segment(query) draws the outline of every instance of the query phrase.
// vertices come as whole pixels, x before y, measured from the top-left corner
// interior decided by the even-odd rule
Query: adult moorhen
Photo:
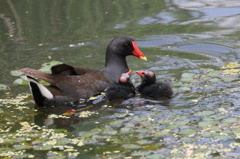
[[[105,92],[108,99],[110,101],[114,99],[125,99],[130,98],[134,96],[135,96],[135,89],[130,79],[130,75],[132,71],[131,70],[127,72],[122,74],[119,79],[119,82],[117,84],[113,84],[106,88]]]
[[[137,89],[140,93],[142,97],[149,97],[155,99],[163,98],[163,97],[167,98],[171,98],[173,94],[172,88],[171,87],[169,83],[165,83],[161,82],[160,83],[156,83],[156,77],[154,72],[150,71],[136,71],[136,72],[141,78],[141,83],[137,88]]]
[[[105,68],[102,70],[95,70],[83,67],[76,67],[65,64],[54,65],[51,69],[52,73],[45,73],[41,71],[28,68],[21,69],[22,72],[29,76],[29,84],[35,101],[38,106],[60,105],[64,105],[72,101],[77,101],[80,99],[86,99],[92,96],[98,95],[106,89],[110,84],[117,83],[122,73],[129,71],[129,69],[126,60],[126,56],[133,55],[143,60],[147,60],[144,54],[140,51],[135,42],[132,38],[123,36],[115,38],[111,41],[106,50]],[[30,77],[36,77],[50,83],[50,85],[46,87],[42,85],[36,80]]]

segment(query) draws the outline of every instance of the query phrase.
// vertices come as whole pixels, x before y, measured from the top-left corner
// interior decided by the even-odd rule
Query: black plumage
[[[135,96],[135,89],[130,79],[131,70],[126,73],[123,73],[119,79],[119,82],[116,84],[111,85],[105,90],[106,96],[110,101],[114,99],[125,99],[130,98],[134,96]]]
[[[169,83],[163,82],[156,82],[156,76],[154,72],[150,71],[136,71],[137,73],[141,78],[141,83],[137,88],[138,92],[140,92],[141,96],[144,97],[149,97],[154,99],[165,98],[171,98],[173,94],[173,91]]]

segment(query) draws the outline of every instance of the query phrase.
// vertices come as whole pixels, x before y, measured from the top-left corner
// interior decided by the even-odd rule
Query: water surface
[[[190,156],[198,158],[216,158],[220,157],[231,158],[236,158],[240,156],[239,141],[240,136],[239,125],[239,83],[238,74],[239,70],[240,12],[240,4],[237,0],[227,1],[201,1],[195,2],[186,0],[182,1],[159,1],[153,0],[145,2],[139,0],[118,2],[92,1],[9,1],[1,1],[0,10],[0,46],[1,50],[0,69],[0,83],[6,90],[0,90],[1,100],[0,109],[1,121],[0,130],[3,135],[0,139],[2,146],[0,155],[21,158],[49,158],[53,157],[72,158],[86,157],[91,158],[122,158],[131,156],[141,158],[181,158]],[[56,61],[78,66],[83,66],[95,69],[104,68],[105,50],[112,38],[123,35],[133,37],[148,59],[147,63],[131,56],[127,58],[130,69],[135,70],[150,70],[156,72],[158,81],[166,81],[171,82],[175,93],[172,99],[165,101],[158,101],[143,99],[138,96],[127,101],[103,102],[90,106],[86,109],[88,117],[84,116],[82,109],[78,110],[72,115],[54,116],[54,114],[61,115],[71,109],[70,107],[44,109],[35,107],[27,85],[14,85],[13,83],[18,77],[10,75],[10,71],[28,67],[39,69],[45,63]],[[136,87],[140,82],[140,78],[134,73],[132,79]],[[230,65],[225,65],[230,62],[237,62]],[[28,96],[24,100],[22,95]]]

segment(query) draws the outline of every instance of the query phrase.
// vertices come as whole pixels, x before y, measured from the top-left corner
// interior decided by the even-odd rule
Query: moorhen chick
[[[110,101],[114,99],[125,99],[130,98],[134,96],[135,96],[135,89],[130,79],[130,75],[132,71],[131,70],[127,72],[122,74],[119,79],[119,82],[117,84],[113,84],[106,88],[105,92],[106,96],[108,99]]]
[[[172,88],[171,87],[169,83],[162,83],[164,82],[157,83],[156,80],[156,76],[154,72],[150,71],[136,71],[136,72],[141,78],[141,83],[137,88],[138,92],[140,92],[141,96],[144,97],[149,97],[155,99],[164,98],[171,98],[173,94]]]
[[[122,36],[113,39],[108,46],[106,50],[105,67],[103,70],[96,70],[83,67],[75,67],[70,65],[64,64],[55,65],[51,69],[52,73],[46,73],[41,71],[28,68],[21,69],[22,72],[28,76],[29,83],[35,102],[39,106],[49,106],[64,105],[72,101],[77,101],[81,99],[86,99],[92,96],[98,95],[106,89],[110,84],[117,83],[122,73],[129,71],[129,69],[126,60],[126,56],[133,55],[143,60],[148,60],[145,56],[139,49],[133,39],[129,37]],[[50,83],[50,85],[45,87],[31,77],[36,77]]]

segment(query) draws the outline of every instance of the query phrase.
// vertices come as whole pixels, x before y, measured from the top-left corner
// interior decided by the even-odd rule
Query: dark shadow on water
[[[119,99],[112,100],[112,101],[105,100],[101,97],[94,100],[88,100],[84,103],[78,104],[73,105],[75,106],[66,106],[42,107],[37,107],[37,112],[34,118],[35,124],[49,128],[60,129],[64,129],[70,132],[75,130],[74,125],[80,123],[84,122],[88,123],[89,121],[92,122],[102,120],[98,117],[111,118],[114,113],[128,110],[133,112],[134,114],[145,113],[150,110],[154,107],[166,107],[170,105],[171,99],[158,100],[146,99],[137,97],[128,99],[127,100]],[[81,117],[81,113],[86,113],[87,113],[85,117]],[[88,113],[90,114],[88,117]]]

